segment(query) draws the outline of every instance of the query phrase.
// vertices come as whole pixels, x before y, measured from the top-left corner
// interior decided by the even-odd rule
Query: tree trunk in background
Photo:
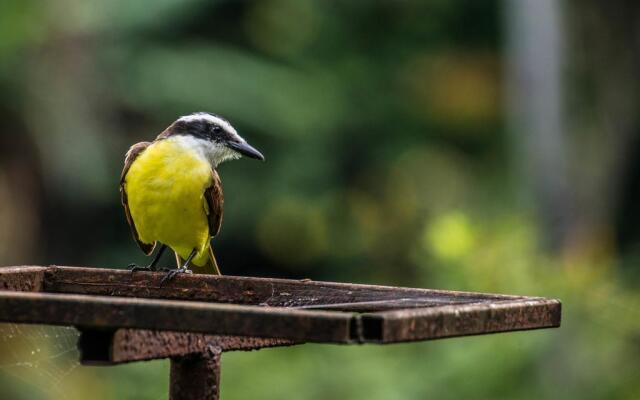
[[[638,128],[639,106],[638,102],[640,59],[638,50],[640,3],[629,1],[600,2],[596,0],[565,2],[550,0],[509,0],[506,4],[506,19],[509,123],[521,168],[524,174],[527,191],[537,202],[546,235],[552,248],[583,256],[610,255],[613,249],[617,208],[629,186],[626,178]]]
[[[555,0],[507,0],[505,16],[507,43],[507,91],[508,127],[513,136],[515,160],[523,177],[518,177],[528,189],[524,194],[534,199],[542,222],[546,244],[555,249],[560,247],[569,233],[572,223],[572,200],[569,185],[565,137],[564,104],[562,70],[564,60],[561,4]]]
[[[620,205],[630,194],[631,183],[629,169],[635,167],[628,162],[633,159],[639,122],[639,94],[640,55],[638,43],[640,36],[640,3],[632,0],[603,2],[595,0],[569,2],[567,17],[572,62],[568,71],[569,85],[572,94],[569,103],[573,149],[572,161],[577,200],[578,224],[572,243],[577,250],[592,252],[602,250],[609,252],[614,242],[615,231],[620,229],[615,223],[634,226],[634,236],[638,239],[636,204],[632,204],[629,210],[620,209]]]

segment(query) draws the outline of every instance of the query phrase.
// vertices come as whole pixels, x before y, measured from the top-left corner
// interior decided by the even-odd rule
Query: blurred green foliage
[[[72,0],[49,2],[6,0],[0,6],[0,263],[117,266],[143,260],[130,237],[119,202],[117,186],[124,153],[133,142],[151,139],[178,116],[195,111],[211,111],[228,117],[245,137],[268,157],[265,165],[243,160],[220,166],[226,197],[224,226],[214,245],[225,274],[291,277],[557,297],[564,302],[564,318],[561,330],[517,333],[402,345],[349,347],[312,345],[224,355],[223,398],[371,399],[472,398],[640,399],[640,301],[637,274],[622,275],[620,266],[625,260],[608,238],[550,253],[542,245],[546,236],[535,213],[520,197],[522,183],[504,127],[501,3],[465,1],[337,1],[275,0],[255,1],[148,0],[99,2]],[[155,362],[108,368],[74,368],[51,390],[47,367],[14,370],[0,339],[0,386],[11,398],[124,399],[159,399],[167,395],[168,363]],[[33,347],[33,337],[26,337],[25,352]]]

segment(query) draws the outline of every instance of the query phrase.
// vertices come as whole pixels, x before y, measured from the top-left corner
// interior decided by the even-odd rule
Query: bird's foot
[[[173,271],[169,268],[163,267],[158,268],[154,266],[138,266],[137,264],[133,263],[128,265],[128,268],[132,274],[139,271],[154,272],[168,272]]]
[[[177,275],[182,273],[191,274],[192,274],[192,271],[184,267],[180,267],[180,268],[168,270],[167,274],[164,276],[160,283],[160,287],[161,286],[165,283],[171,280]]]
[[[156,269],[154,267],[150,266],[138,266],[137,264],[133,263],[132,263],[128,265],[128,268],[131,272],[132,273],[139,271],[156,271]]]
[[[150,267],[146,266],[140,266],[134,263],[132,263],[128,265],[128,269],[133,273],[133,272],[142,271],[152,271],[152,269]]]

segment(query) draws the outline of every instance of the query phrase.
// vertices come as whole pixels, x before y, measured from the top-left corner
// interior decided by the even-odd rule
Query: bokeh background
[[[246,1],[174,0],[96,1],[74,0],[4,0],[0,2],[0,265],[51,264],[124,268],[129,262],[147,262],[132,241],[119,201],[118,184],[124,153],[132,143],[151,139],[179,116],[196,111],[211,111],[230,118],[240,133],[267,156],[266,164],[244,159],[219,167],[225,190],[225,224],[214,246],[225,274],[298,278],[547,296],[563,300],[564,316],[562,329],[473,337],[414,344],[351,347],[314,345],[224,355],[221,393],[225,399],[542,399],[640,399],[640,216],[636,205],[640,199],[640,79],[640,5],[635,1],[473,0],[339,1],[282,0]],[[73,357],[73,333],[7,325],[0,329],[0,393],[9,399],[166,399],[169,363],[162,361],[107,368],[78,367]]]

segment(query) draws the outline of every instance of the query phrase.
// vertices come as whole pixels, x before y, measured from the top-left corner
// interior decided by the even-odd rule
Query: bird
[[[121,201],[135,242],[147,256],[151,256],[158,245],[159,249],[151,263],[145,267],[129,264],[132,271],[157,271],[156,266],[167,246],[172,249],[176,257],[177,268],[169,270],[162,283],[180,273],[192,273],[191,266],[199,273],[221,274],[211,244],[211,239],[219,233],[222,224],[224,198],[221,181],[216,169],[223,162],[244,157],[265,161],[265,157],[240,136],[227,119],[212,113],[198,112],[180,117],[150,142],[142,142],[132,145],[126,153],[120,180]]]

